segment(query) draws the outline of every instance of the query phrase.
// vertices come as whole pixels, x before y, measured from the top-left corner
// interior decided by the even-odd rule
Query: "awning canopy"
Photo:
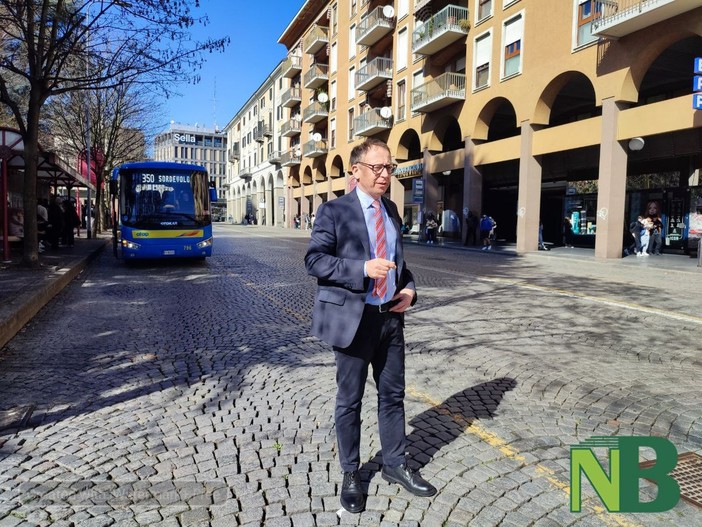
[[[81,187],[89,188],[94,191],[95,187],[85,177],[70,166],[54,152],[48,152],[40,147],[39,151],[38,170],[37,179],[49,182],[52,186]],[[0,159],[6,160],[9,169],[24,170],[24,161],[23,157],[24,147],[23,139],[18,131],[13,129],[0,127]]]

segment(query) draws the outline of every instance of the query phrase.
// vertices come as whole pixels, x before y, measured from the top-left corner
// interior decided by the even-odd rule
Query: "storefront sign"
[[[393,174],[397,179],[402,179],[415,177],[422,176],[423,172],[423,163],[418,163],[411,165],[398,167]]]
[[[413,203],[418,204],[422,204],[424,201],[424,179],[414,179],[412,182],[412,191]]]

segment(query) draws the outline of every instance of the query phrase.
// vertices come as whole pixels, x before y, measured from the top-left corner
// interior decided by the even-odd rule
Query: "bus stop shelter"
[[[9,211],[11,207],[21,208],[25,207],[17,192],[10,193],[10,178],[14,178],[14,184],[23,187],[24,167],[24,143],[21,134],[15,129],[0,127],[0,158],[2,165],[0,180],[0,194],[1,204],[0,215],[3,257],[6,262],[10,259]],[[59,187],[73,188],[82,187],[95,190],[94,186],[82,175],[69,165],[54,152],[46,151],[40,145],[38,164],[37,185],[44,185],[49,188],[53,187],[55,195]]]

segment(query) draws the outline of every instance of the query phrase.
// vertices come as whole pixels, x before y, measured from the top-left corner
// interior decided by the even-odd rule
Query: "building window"
[[[337,59],[338,53],[337,44],[335,41],[331,46],[330,58],[329,59],[329,70],[331,74],[336,73],[337,69]]]
[[[355,58],[356,52],[355,35],[355,31],[356,25],[354,24],[349,27],[349,33],[350,37],[348,45],[349,45],[348,55],[349,59]]]
[[[357,0],[351,0],[350,5],[350,15],[351,17],[355,16],[355,15],[357,11]]]
[[[335,80],[330,83],[330,108],[331,112],[336,110],[337,88],[337,84]]]
[[[396,111],[398,121],[406,119],[406,84],[405,79],[397,83],[397,113]]]
[[[348,141],[352,141],[354,137],[354,108],[350,108],[348,111]]]
[[[398,3],[398,9],[397,16],[398,20],[403,18],[404,17],[409,14],[409,0],[399,0]]]
[[[336,120],[331,118],[330,123],[330,148],[334,149],[336,146]]]
[[[408,30],[406,27],[398,32],[396,55],[396,71],[401,71],[407,67],[408,49]]]
[[[479,21],[486,19],[492,15],[492,4],[493,4],[492,0],[478,0],[478,4],[477,19]]]
[[[352,66],[349,70],[348,83],[348,99],[351,100],[355,98],[355,67]]]
[[[597,38],[591,34],[593,21],[602,16],[602,2],[594,0],[577,0],[577,46],[581,46],[597,40]]]
[[[335,3],[332,7],[332,35],[336,35],[338,31],[338,5]]]
[[[521,72],[521,58],[523,43],[523,15],[519,14],[504,23],[503,30],[503,78],[515,75]]]
[[[489,85],[490,71],[490,63],[492,52],[492,34],[489,32],[480,36],[475,39],[474,68],[475,73],[474,78],[474,89],[478,89],[483,88]]]

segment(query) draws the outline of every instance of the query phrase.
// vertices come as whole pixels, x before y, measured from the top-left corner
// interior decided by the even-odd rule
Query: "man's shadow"
[[[428,409],[410,420],[409,424],[414,428],[407,437],[408,464],[413,468],[420,469],[429,463],[436,453],[462,435],[476,419],[486,419],[493,418],[506,392],[518,386],[516,380],[509,378],[498,378],[471,387],[452,395],[440,404]],[[377,452],[374,457],[361,467],[362,480],[369,481],[382,467],[382,452]]]

